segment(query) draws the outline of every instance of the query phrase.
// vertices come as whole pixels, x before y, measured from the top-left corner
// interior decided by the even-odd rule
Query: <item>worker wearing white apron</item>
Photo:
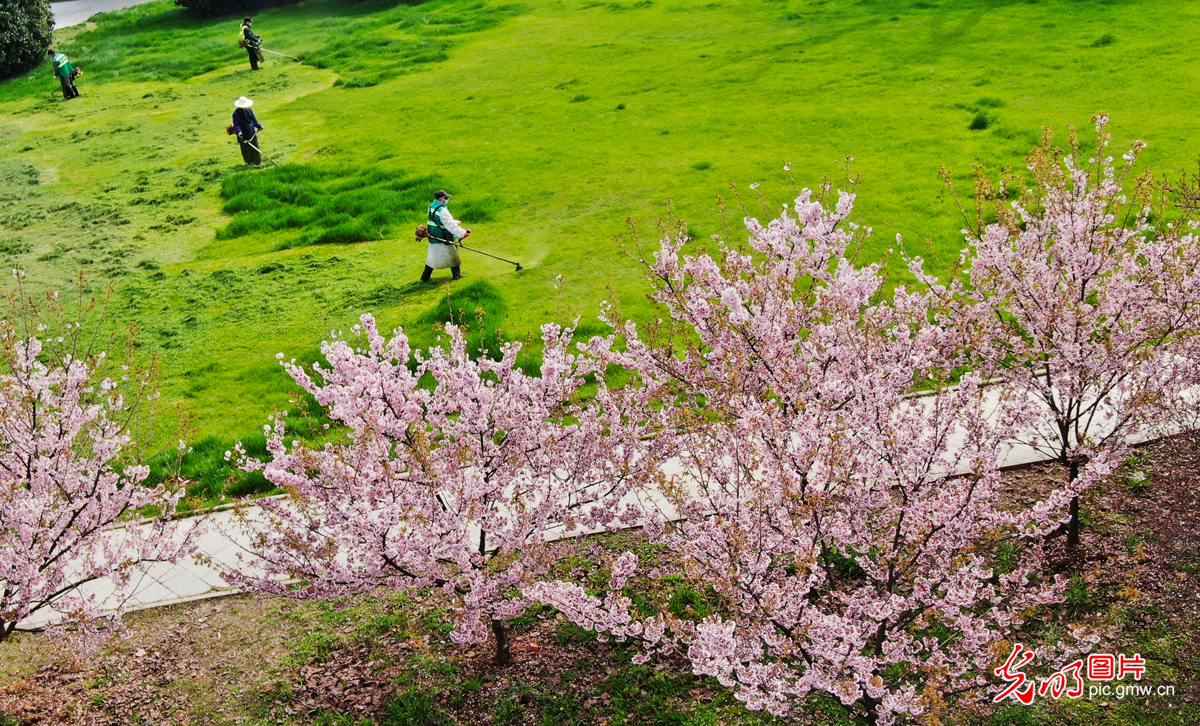
[[[450,269],[455,280],[460,279],[462,275],[460,270],[461,262],[455,242],[470,235],[470,230],[463,228],[459,222],[454,219],[446,206],[451,195],[443,190],[439,190],[434,194],[435,200],[429,205],[427,227],[430,236],[426,263],[421,279],[424,283],[429,281],[434,269]]]

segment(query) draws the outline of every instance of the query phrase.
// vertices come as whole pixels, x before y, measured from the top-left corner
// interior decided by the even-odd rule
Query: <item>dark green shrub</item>
[[[668,603],[668,608],[673,615],[680,618],[702,619],[709,615],[709,607],[704,596],[686,584],[677,586]]]
[[[987,129],[991,123],[991,119],[986,112],[980,110],[975,116],[969,127],[972,130],[980,130]]]
[[[24,73],[36,67],[46,59],[46,52],[52,42],[53,17],[48,0],[0,0],[0,78],[7,78]]]
[[[1116,37],[1111,33],[1105,33],[1098,38],[1092,43],[1092,47],[1104,47],[1112,44],[1116,42]]]

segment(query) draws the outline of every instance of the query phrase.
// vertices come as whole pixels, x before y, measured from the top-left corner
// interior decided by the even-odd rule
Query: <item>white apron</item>
[[[440,243],[429,243],[426,262],[427,266],[433,269],[447,269],[461,266],[458,250],[456,246]]]

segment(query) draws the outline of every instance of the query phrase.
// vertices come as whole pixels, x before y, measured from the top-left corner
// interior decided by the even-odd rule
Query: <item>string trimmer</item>
[[[248,141],[241,141],[259,153],[259,154],[273,165],[278,167],[279,165],[275,162],[271,158],[267,156],[257,147],[253,144]]]
[[[515,265],[515,270],[518,271],[524,269],[522,265],[518,262],[510,260],[464,245],[460,239],[453,242],[438,241],[442,244],[448,244],[475,252],[506,263]],[[415,235],[418,240],[428,240],[431,238],[426,225],[419,225],[416,229]],[[382,238],[382,229],[380,232]],[[468,234],[471,231],[467,230]]]
[[[475,248],[469,247],[459,242],[455,242],[455,246],[468,250],[511,264],[515,264],[515,271],[523,270],[523,266],[518,262],[499,257]]]
[[[271,53],[297,62],[304,62],[299,59],[280,53],[263,48],[259,48],[257,49],[267,53]]]

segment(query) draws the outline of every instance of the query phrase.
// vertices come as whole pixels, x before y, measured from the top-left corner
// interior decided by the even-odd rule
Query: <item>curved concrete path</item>
[[[109,12],[153,1],[154,0],[67,0],[63,2],[53,2],[51,6],[55,23],[55,28],[63,28],[81,24],[97,13]]]

